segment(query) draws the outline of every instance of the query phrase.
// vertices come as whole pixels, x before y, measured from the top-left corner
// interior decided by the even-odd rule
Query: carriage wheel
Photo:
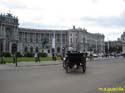
[[[67,62],[63,61],[63,66],[64,70],[66,67],[66,63]]]
[[[65,68],[67,74],[69,71],[68,60],[65,62]]]
[[[82,66],[83,72],[84,74],[86,70],[86,64],[85,62]]]
[[[69,71],[69,69],[67,65],[65,68],[66,69],[66,73],[70,72]]]

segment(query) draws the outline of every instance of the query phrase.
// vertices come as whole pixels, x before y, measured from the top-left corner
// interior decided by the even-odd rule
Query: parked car
[[[94,53],[93,54],[92,53],[93,57],[98,57],[98,55]]]

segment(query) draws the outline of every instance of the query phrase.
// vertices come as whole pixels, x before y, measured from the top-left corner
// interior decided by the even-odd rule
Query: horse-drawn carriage
[[[69,72],[69,70],[75,67],[77,68],[75,69],[79,69],[81,66],[82,68],[83,73],[85,73],[86,69],[86,58],[87,54],[86,53],[72,52],[68,52],[66,55],[65,59],[63,61],[63,66],[67,73]]]

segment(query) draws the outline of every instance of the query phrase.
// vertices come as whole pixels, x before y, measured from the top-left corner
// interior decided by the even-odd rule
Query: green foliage
[[[21,53],[19,52],[17,52],[16,56],[18,57],[22,57]]]
[[[11,57],[11,54],[8,52],[4,52],[2,55],[5,57]]]
[[[34,53],[29,52],[25,52],[27,53],[24,53],[24,57],[33,57],[34,55]]]
[[[34,57],[17,57],[17,62],[35,62],[35,61]],[[52,58],[53,57],[40,57],[41,62],[44,61],[51,61],[49,62],[53,61]],[[12,63],[13,62],[13,58],[11,57],[5,57],[5,59],[4,59],[6,63]],[[60,57],[57,57],[57,60],[60,60]]]
[[[39,53],[39,56],[42,57],[47,57],[48,56],[47,53]]]

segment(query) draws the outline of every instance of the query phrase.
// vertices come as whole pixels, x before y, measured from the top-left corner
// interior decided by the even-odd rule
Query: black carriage
[[[78,68],[82,67],[82,70],[84,74],[86,70],[86,55],[88,54],[84,53],[74,52],[71,52],[67,53],[67,55],[63,62],[63,66],[68,74],[69,70],[75,67],[77,68],[75,69],[80,69]]]

